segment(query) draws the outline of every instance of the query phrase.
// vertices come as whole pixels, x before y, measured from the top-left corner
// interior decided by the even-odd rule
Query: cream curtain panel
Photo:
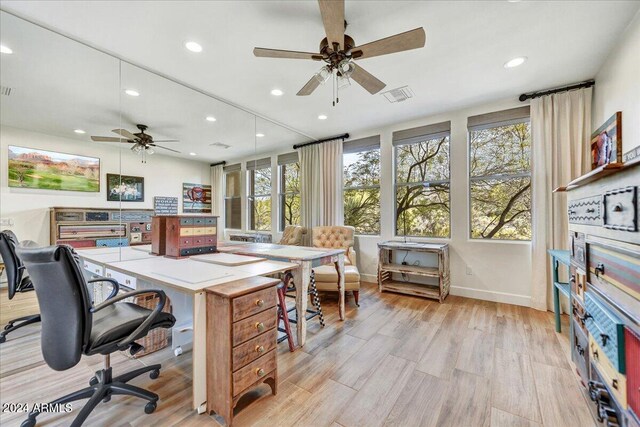
[[[310,145],[299,148],[300,167],[301,205],[301,225],[310,228],[315,226],[332,225],[343,225],[342,176],[342,164],[343,146],[341,139]]]
[[[547,253],[547,249],[566,249],[568,245],[568,224],[566,198],[565,193],[552,193],[553,189],[566,184],[589,170],[589,145],[591,121],[591,110],[592,88],[585,88],[580,90],[565,92],[533,99],[531,105],[532,151],[532,263],[533,270],[532,283],[532,307],[539,310],[552,309],[552,287],[550,262]]]
[[[219,223],[222,227],[225,223],[224,214],[224,164],[219,164],[211,167],[212,198],[211,202],[212,206],[212,214],[219,216]]]

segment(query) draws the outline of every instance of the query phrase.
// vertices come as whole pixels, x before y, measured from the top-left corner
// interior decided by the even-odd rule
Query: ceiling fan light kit
[[[136,133],[132,133],[124,129],[115,129],[111,131],[120,136],[118,137],[91,136],[91,140],[97,142],[107,142],[126,143],[133,144],[131,151],[139,155],[141,155],[142,163],[146,163],[146,155],[151,155],[155,153],[157,148],[179,153],[181,152],[179,151],[155,144],[158,142],[168,143],[179,142],[178,140],[154,140],[153,137],[145,132],[148,128],[146,125],[140,124],[136,125],[140,132]]]
[[[354,80],[371,94],[377,94],[387,85],[358,65],[353,61],[424,47],[426,42],[426,33],[422,27],[362,45],[358,47],[353,38],[344,33],[347,24],[344,18],[344,0],[318,0],[320,10],[326,36],[320,43],[319,53],[282,50],[255,47],[253,52],[256,57],[303,59],[318,61],[323,61],[327,64],[314,74],[296,95],[299,96],[308,96],[321,84],[325,83],[330,77],[334,76],[333,105],[339,102],[338,90],[350,86],[350,78]]]

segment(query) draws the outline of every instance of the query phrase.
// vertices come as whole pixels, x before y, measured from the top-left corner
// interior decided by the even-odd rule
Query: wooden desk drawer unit
[[[153,247],[153,254],[164,254],[169,257],[177,258],[186,256],[213,253],[217,252],[217,217],[209,216],[167,216],[162,219],[164,223],[164,249],[162,246],[163,240],[159,227],[154,226],[153,231],[155,236],[153,240],[158,242],[158,251],[154,243]],[[156,220],[159,217],[154,217],[154,225]]]
[[[233,409],[244,393],[264,383],[270,386],[274,395],[277,391],[277,376],[276,345],[277,336],[276,287],[280,280],[261,277],[254,277],[206,289],[207,295],[207,411],[216,413],[224,419],[227,425],[231,425],[233,421]]]
[[[625,368],[624,325],[619,317],[610,311],[597,297],[588,292],[585,297],[585,309],[587,313],[586,325],[591,338],[598,344],[614,368],[619,372],[625,374]]]

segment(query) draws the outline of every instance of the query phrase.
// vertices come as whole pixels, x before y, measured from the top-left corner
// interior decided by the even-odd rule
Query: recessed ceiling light
[[[132,89],[126,89],[125,92],[128,95],[133,97],[137,97],[141,94],[137,91]]]
[[[318,119],[321,120],[326,120],[327,118],[327,116],[323,114],[322,114],[318,116]]]
[[[283,95],[283,91],[279,89],[273,89],[272,91],[271,89],[271,94],[275,96],[281,96]]]
[[[80,129],[75,129],[74,132],[78,134],[85,134],[86,132],[84,130]]]
[[[506,68],[513,68],[522,65],[527,59],[527,57],[523,56],[521,57],[517,57],[510,60],[504,64],[505,69]]]
[[[13,52],[14,51],[10,48],[4,45],[0,45],[0,53],[5,54],[12,54]]]
[[[196,156],[196,153],[192,152],[190,152],[189,155],[194,156]]]
[[[260,133],[256,133],[256,137],[261,138],[265,136],[264,134]]]
[[[190,51],[195,52],[197,53],[202,52],[203,49],[201,45],[193,41],[189,41],[185,43],[185,47]]]
[[[206,119],[207,121],[211,122],[215,122],[217,119],[215,117],[211,116],[207,116]]]

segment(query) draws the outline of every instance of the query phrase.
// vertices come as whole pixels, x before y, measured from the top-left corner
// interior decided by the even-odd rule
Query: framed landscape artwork
[[[107,174],[107,201],[138,202],[144,202],[144,178],[142,177],[128,176],[116,174]]]
[[[591,147],[591,154],[592,170],[609,163],[622,163],[622,138],[621,134],[622,128],[622,113],[618,112],[611,117],[599,128],[592,134],[590,143]]]
[[[8,146],[8,181],[9,187],[50,190],[56,190],[90,192],[100,192],[100,159],[91,157],[13,146]]]
[[[183,183],[183,190],[182,194],[183,202],[183,213],[211,213],[211,185],[196,184],[188,183]]]

